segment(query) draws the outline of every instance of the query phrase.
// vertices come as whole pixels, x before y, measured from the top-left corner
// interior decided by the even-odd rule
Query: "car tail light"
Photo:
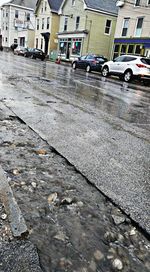
[[[143,64],[135,64],[139,67],[137,68],[147,68],[147,66]]]

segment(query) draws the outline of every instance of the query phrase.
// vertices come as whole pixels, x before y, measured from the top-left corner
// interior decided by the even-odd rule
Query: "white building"
[[[21,46],[29,47],[33,47],[34,45],[35,22],[34,9],[36,4],[36,0],[13,0],[8,3],[1,6],[1,26],[2,44],[4,48],[8,48],[13,44],[17,44]]]

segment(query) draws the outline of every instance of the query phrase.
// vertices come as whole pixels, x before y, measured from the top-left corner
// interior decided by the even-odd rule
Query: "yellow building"
[[[60,57],[63,59],[71,60],[79,56],[89,53],[93,53],[103,55],[108,58],[110,58],[112,54],[113,42],[118,10],[116,6],[116,0],[101,0],[97,1],[93,0],[63,0],[59,11],[60,17],[60,24],[58,36],[58,49]]]
[[[35,35],[35,39],[34,46],[37,48],[41,49],[48,55],[52,50],[56,50],[57,48],[58,42],[57,37],[57,33],[59,29],[59,20],[60,18],[58,14],[58,11],[61,5],[62,1],[63,0],[38,0],[37,3],[35,13],[36,18]]]

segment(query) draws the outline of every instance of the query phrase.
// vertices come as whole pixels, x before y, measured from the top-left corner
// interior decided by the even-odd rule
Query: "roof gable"
[[[11,4],[15,5],[29,8],[34,9],[35,9],[37,0],[12,0],[6,4]]]

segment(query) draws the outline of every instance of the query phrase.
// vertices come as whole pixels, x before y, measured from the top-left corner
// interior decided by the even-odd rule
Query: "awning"
[[[46,33],[41,33],[41,34],[44,38],[49,39],[50,35],[50,33],[48,32],[44,32]]]

